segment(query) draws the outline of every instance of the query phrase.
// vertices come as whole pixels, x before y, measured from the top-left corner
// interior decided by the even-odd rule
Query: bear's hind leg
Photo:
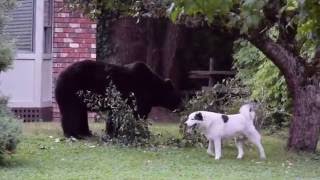
[[[72,136],[76,138],[81,138],[84,136],[90,136],[91,134],[89,130],[87,116],[87,110],[85,106],[78,101],[80,100],[69,100],[67,104],[61,104],[60,107],[60,111],[62,115],[62,126],[64,134],[67,138]]]

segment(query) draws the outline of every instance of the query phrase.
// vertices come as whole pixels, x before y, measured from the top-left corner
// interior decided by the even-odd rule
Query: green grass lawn
[[[172,179],[229,179],[320,179],[320,155],[297,155],[284,151],[285,139],[280,136],[263,136],[263,144],[265,148],[267,156],[267,161],[259,161],[257,151],[249,147],[245,149],[246,154],[244,160],[236,160],[236,149],[234,145],[225,145],[223,150],[224,154],[223,158],[219,161],[215,161],[214,158],[207,156],[205,148],[179,148],[173,147],[145,148],[126,148],[113,145],[108,145],[102,144],[95,138],[87,140],[73,142],[67,141],[58,141],[63,137],[59,123],[25,123],[24,127],[22,140],[18,147],[16,154],[7,159],[0,167],[0,179],[16,180],[21,179],[26,180],[30,179],[34,180],[43,179],[57,179],[61,180],[70,179]],[[151,131],[163,134],[165,139],[171,136],[178,136],[178,124],[154,124]],[[103,124],[97,123],[89,124],[96,133],[103,129]]]

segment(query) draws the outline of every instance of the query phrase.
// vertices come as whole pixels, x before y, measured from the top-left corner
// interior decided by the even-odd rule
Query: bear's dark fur
[[[86,60],[84,61],[74,63],[61,73],[57,80],[55,91],[55,97],[61,113],[62,117],[61,121],[63,130],[65,136],[82,137],[91,135],[88,125],[87,114],[88,109],[77,94],[78,90],[88,90],[100,94],[104,94],[106,85],[110,84],[109,83],[106,76],[110,77],[117,88],[122,94],[124,98],[127,98],[131,91],[135,94],[137,106],[137,112],[140,117],[146,118],[148,114],[151,110],[152,106],[161,106],[173,110],[178,107],[181,101],[180,95],[174,88],[170,80],[163,80],[152,71],[145,63],[137,62],[122,66],[112,65],[94,61]]]

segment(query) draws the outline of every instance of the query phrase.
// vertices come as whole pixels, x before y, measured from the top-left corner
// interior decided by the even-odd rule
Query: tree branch
[[[279,27],[279,36],[277,42],[278,43],[280,44],[288,50],[289,50],[297,56],[299,55],[299,51],[298,44],[295,38],[297,33],[297,25],[293,20],[293,18],[297,15],[297,11],[293,10],[294,11],[285,11],[282,13],[278,23]]]
[[[275,42],[264,34],[260,34],[259,32],[255,31],[256,32],[251,32],[251,34],[246,38],[267,56],[280,70],[283,74],[286,80],[289,87],[288,89],[293,93],[294,87],[296,87],[297,83],[301,82],[301,78],[300,80],[299,77],[304,77],[299,75],[301,72],[299,68],[301,64],[300,62],[302,62],[300,57],[293,54],[285,48],[279,44]]]
[[[297,33],[297,25],[298,24],[294,23],[293,18],[297,15],[297,11],[296,10],[286,11],[285,12],[283,8],[286,6],[287,2],[286,0],[269,0],[268,2],[263,9],[264,14],[266,18],[265,18],[263,22],[261,22],[258,28],[261,32],[261,29],[266,29],[266,31],[271,27],[277,24],[279,28],[279,34],[277,42],[278,43],[286,49],[293,53],[294,53],[295,57],[299,55],[299,49],[296,42],[295,37]]]

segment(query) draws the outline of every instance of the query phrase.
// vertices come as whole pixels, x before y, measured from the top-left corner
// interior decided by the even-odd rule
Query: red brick
[[[75,62],[80,61],[87,59],[96,60],[91,58],[91,54],[95,54],[96,50],[94,44],[96,43],[95,36],[96,31],[95,26],[93,21],[88,18],[86,18],[78,11],[74,11],[70,9],[66,8],[66,4],[61,0],[54,0],[54,28],[59,28],[53,35],[53,83],[55,83],[58,76],[65,68],[69,66]],[[53,120],[60,121],[60,115],[58,107],[53,96]],[[72,45],[70,48],[70,43],[78,43],[79,47]],[[80,24],[80,27],[76,25],[70,25],[70,23],[75,23]],[[94,117],[94,114],[89,114],[89,117]]]
[[[74,28],[66,27],[68,28],[63,28],[63,32],[68,33],[74,33],[75,31],[75,29]]]
[[[75,50],[74,48],[75,52],[82,53],[89,53],[90,54],[91,53],[91,49],[87,48],[75,48]]]
[[[80,28],[91,28],[92,23],[81,23],[80,26]]]
[[[89,39],[77,38],[79,39],[74,39],[74,42],[81,44],[95,44],[96,43],[96,39]],[[90,45],[89,47],[91,47]]]
[[[63,42],[64,38],[54,38],[53,41],[54,43],[63,43],[64,41]],[[62,44],[60,44],[60,45],[61,45]]]
[[[90,39],[95,39],[95,34],[89,33],[71,33],[70,32],[69,37],[73,38],[77,38]]]
[[[70,33],[60,32],[55,32],[54,35],[55,38],[61,38],[70,37],[69,34]]]
[[[57,48],[53,50],[55,54],[56,53],[73,53],[78,52],[76,50],[78,49],[75,48]]]
[[[91,48],[91,44],[79,44],[79,47],[82,48]]]
[[[61,23],[54,23],[54,26],[55,28],[60,27],[69,27],[69,23],[63,23],[65,22]]]
[[[59,23],[66,23],[71,22],[71,18],[66,18],[58,17],[54,17],[54,22]]]
[[[55,42],[53,44],[53,48],[64,48],[69,47],[69,43],[57,42]],[[54,38],[54,41],[55,41],[56,38]]]
[[[90,58],[91,56],[91,54],[89,53],[77,53],[79,54],[81,58]]]

